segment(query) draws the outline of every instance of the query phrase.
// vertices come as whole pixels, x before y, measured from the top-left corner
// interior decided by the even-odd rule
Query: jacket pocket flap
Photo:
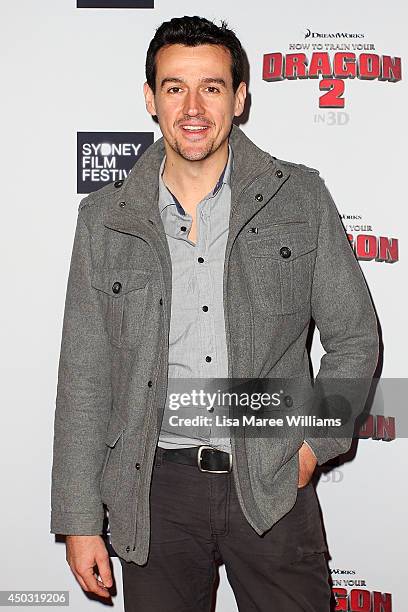
[[[143,270],[123,270],[110,269],[106,270],[94,270],[92,277],[92,286],[114,297],[119,297],[125,293],[145,287],[151,276],[151,274]]]
[[[126,426],[120,419],[116,414],[112,414],[109,422],[107,430],[105,434],[104,440],[106,445],[113,448],[116,444],[123,432]]]
[[[247,241],[247,245],[248,251],[251,257],[267,257],[276,259],[282,262],[289,262],[304,254],[311,252],[317,248],[316,240],[312,236],[302,234],[294,235],[293,233],[289,234],[280,233],[279,236],[271,236],[259,238],[254,238]]]

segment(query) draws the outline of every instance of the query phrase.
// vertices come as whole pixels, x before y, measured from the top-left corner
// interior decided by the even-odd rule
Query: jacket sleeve
[[[315,454],[320,465],[340,454],[347,452],[351,446],[353,429],[356,417],[363,411],[378,360],[378,341],[377,320],[367,286],[360,267],[356,259],[335,204],[322,178],[318,177],[320,195],[319,199],[320,221],[317,253],[312,286],[312,316],[320,333],[321,344],[325,350],[315,382],[315,392],[313,413],[318,416],[328,412],[330,416],[330,398],[334,399],[333,404],[338,414],[347,413],[349,417],[347,435],[332,437],[333,428],[330,429],[330,435],[317,435],[304,438]]]
[[[91,249],[92,239],[84,220],[84,199],[80,205],[75,233],[66,293],[59,364],[54,425],[53,456],[51,494],[51,533],[86,535],[101,534],[104,516],[103,507],[100,497],[99,482],[107,447],[103,443],[111,408],[110,354],[109,344],[102,320],[102,315],[96,292],[91,285],[92,266]]]

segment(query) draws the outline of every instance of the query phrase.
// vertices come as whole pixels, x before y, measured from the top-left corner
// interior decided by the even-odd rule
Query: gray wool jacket
[[[108,507],[112,546],[120,557],[141,565],[148,559],[150,535],[149,495],[153,464],[166,397],[169,323],[171,308],[171,259],[157,203],[159,167],[165,152],[162,138],[149,147],[124,181],[107,185],[80,201],[67,288],[59,365],[55,416],[51,495],[51,533],[87,535],[102,534],[104,504]],[[287,410],[293,413],[314,402],[316,385],[312,388],[306,342],[311,319],[315,320],[325,352],[315,382],[360,380],[361,384],[353,408],[355,415],[363,409],[378,358],[377,322],[369,293],[332,198],[317,170],[282,161],[259,149],[234,125],[229,140],[234,156],[230,224],[224,267],[224,301],[229,379],[300,379],[309,381],[290,392]],[[233,476],[241,508],[256,533],[263,534],[291,509],[296,500],[299,464],[298,451],[304,439],[312,446],[320,465],[351,448],[351,435],[339,437],[299,427],[287,439],[232,434]]]

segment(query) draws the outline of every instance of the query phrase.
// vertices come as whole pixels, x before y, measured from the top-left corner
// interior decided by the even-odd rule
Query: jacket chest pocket
[[[255,294],[254,299],[265,309],[272,314],[289,314],[294,313],[310,305],[312,279],[317,246],[315,237],[311,233],[293,232],[252,237],[245,240],[245,247],[247,252],[250,277],[250,283]]]
[[[120,347],[127,347],[132,348],[137,346],[139,333],[144,322],[149,287],[150,273],[143,270],[122,270],[109,269],[105,270],[95,270],[92,277],[92,286],[97,290],[102,308],[106,331],[113,345]]]

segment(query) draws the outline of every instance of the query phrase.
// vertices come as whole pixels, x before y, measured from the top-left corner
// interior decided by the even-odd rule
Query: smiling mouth
[[[197,126],[185,125],[180,127],[183,129],[191,132],[200,131],[208,129],[208,126]]]
[[[186,124],[185,124],[179,126],[184,133],[187,134],[198,134],[206,132],[210,127],[209,125]]]
[[[210,129],[212,125],[206,124],[185,123],[178,126],[183,136],[187,141],[192,143],[201,141],[205,140]]]

